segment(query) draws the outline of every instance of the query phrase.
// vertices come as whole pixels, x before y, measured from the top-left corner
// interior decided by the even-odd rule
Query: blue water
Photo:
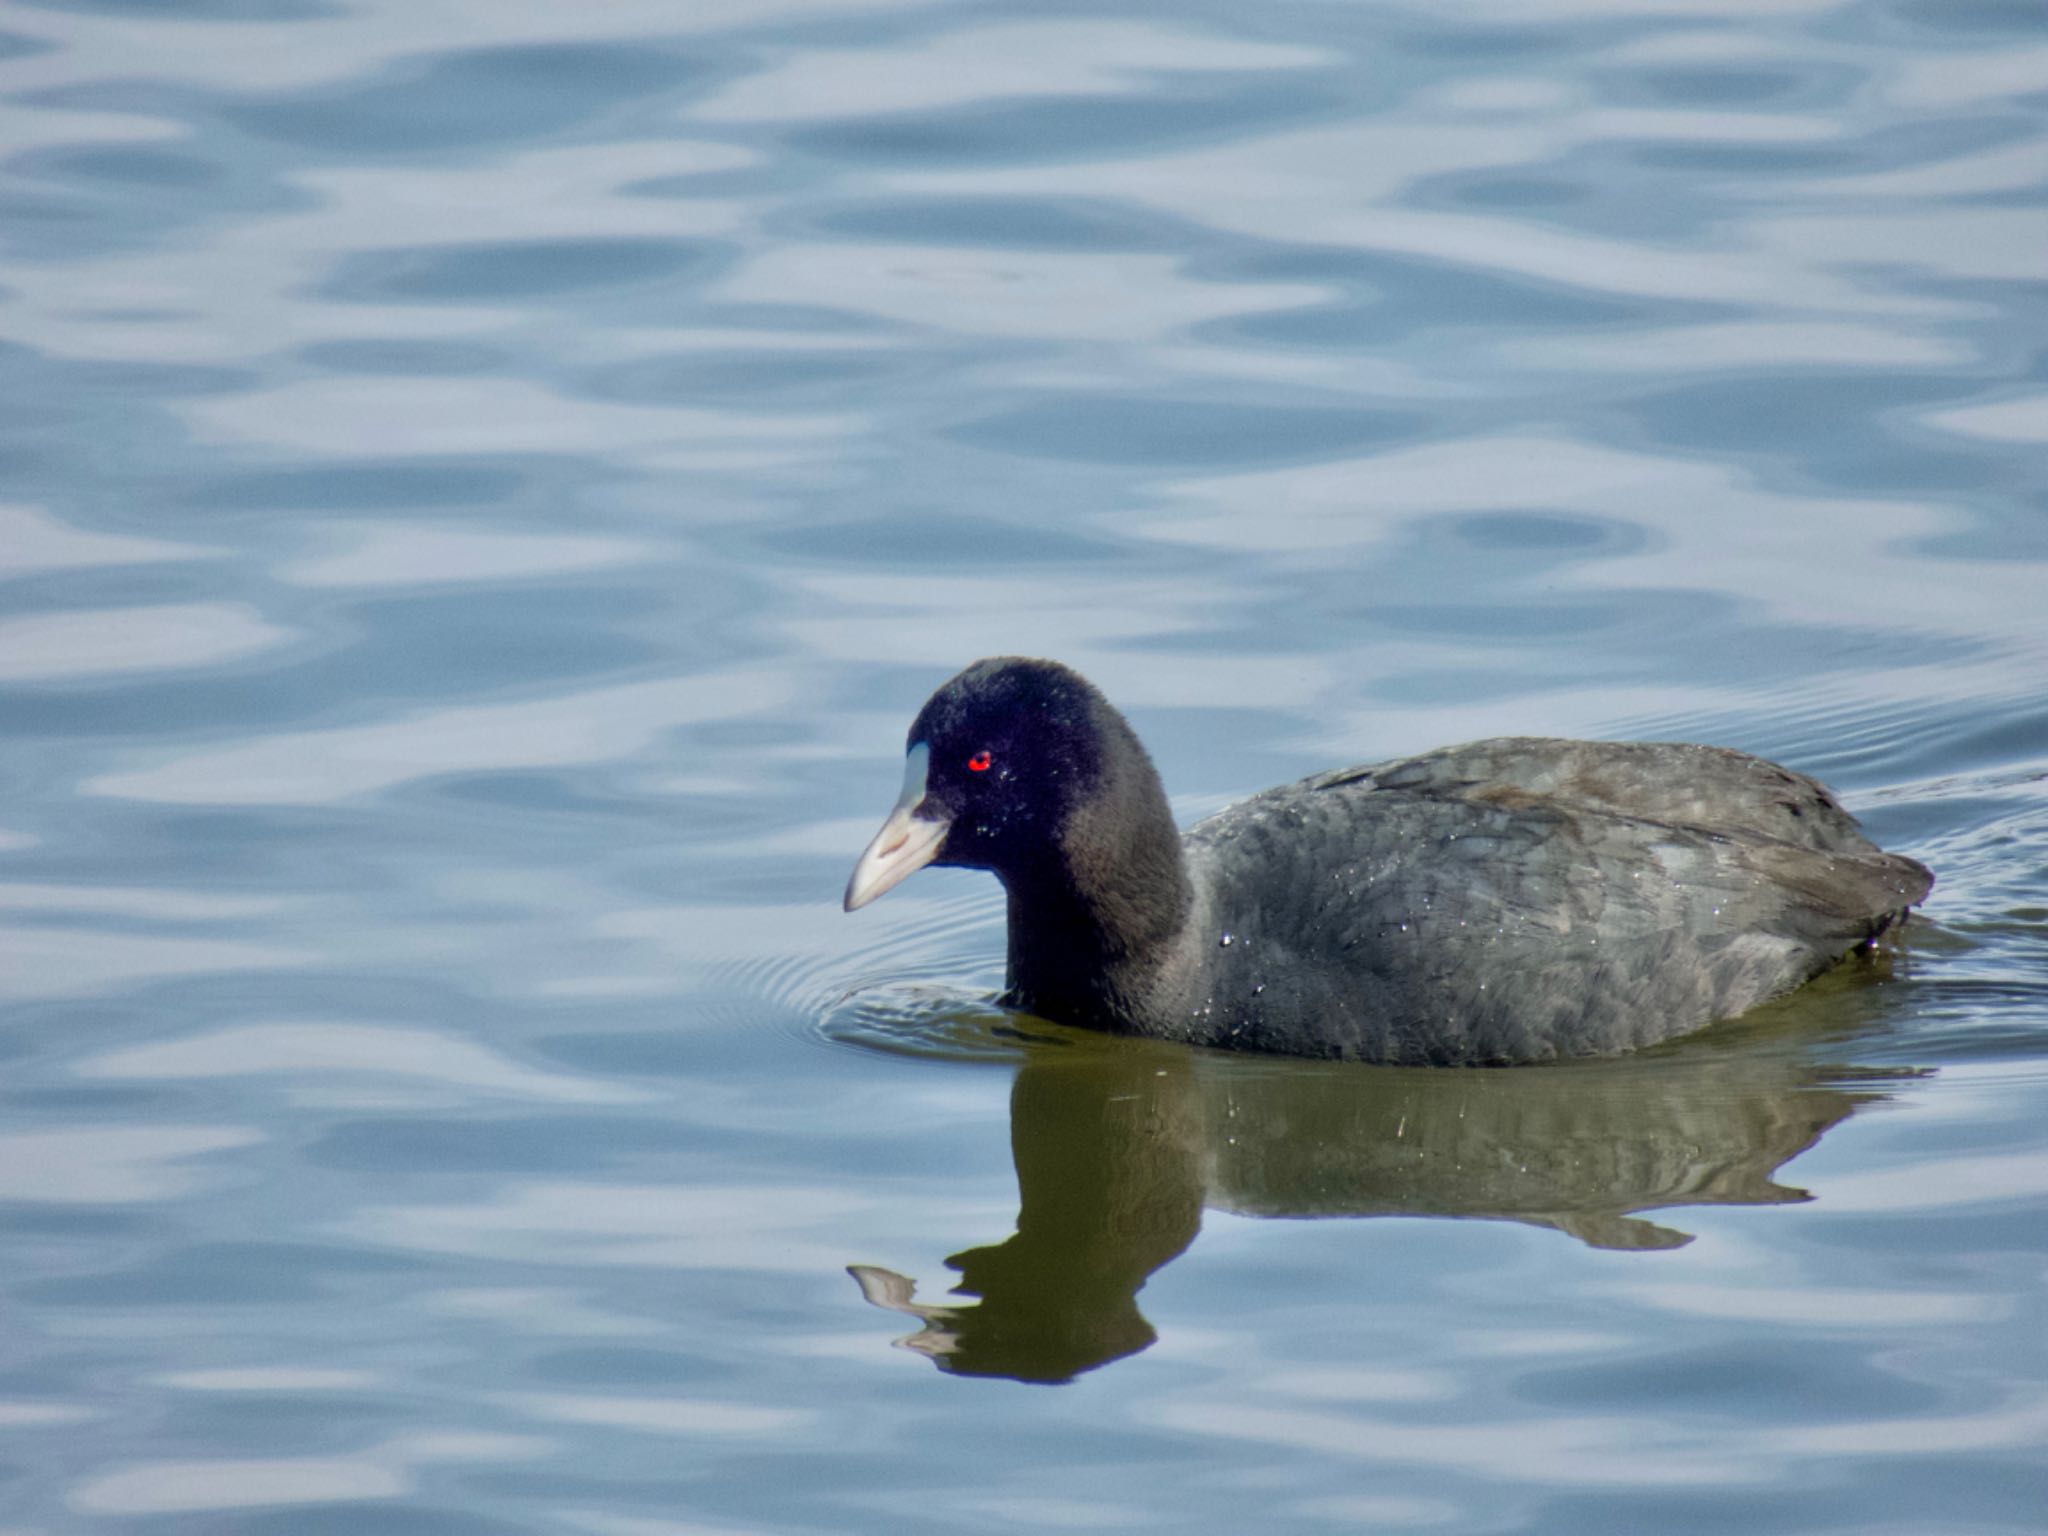
[[[2019,0],[1552,0],[1516,5],[998,5],[105,0],[0,11],[0,1526],[11,1532],[740,1534],[1029,1530],[2032,1533],[2048,1511],[2048,27]],[[1499,1074],[1347,1070],[1132,1046],[1003,1016],[999,896],[986,878],[932,871],[850,918],[838,892],[895,789],[909,716],[965,660],[1003,650],[1062,657],[1126,707],[1188,817],[1314,769],[1510,731],[1717,740],[1816,772],[1941,883],[1902,947],[1746,1020],[1637,1059]]]

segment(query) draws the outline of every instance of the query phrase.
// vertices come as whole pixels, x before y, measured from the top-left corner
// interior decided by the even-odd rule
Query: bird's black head
[[[1086,680],[1055,662],[1006,657],[979,661],[942,686],[920,711],[909,733],[904,786],[897,804],[855,867],[844,898],[848,911],[863,905],[929,862],[988,868],[1001,878],[1009,897],[1009,999],[1053,1017],[1134,1022],[1146,1017],[1195,899],[1169,803],[1148,755],[1122,716]]]
[[[1126,775],[1112,771],[1120,763],[1135,763],[1156,784],[1148,759],[1120,716],[1088,681],[1056,662],[1000,656],[974,663],[937,690],[918,714],[908,733],[905,783],[897,806],[857,866],[846,895],[849,910],[871,900],[926,863],[992,869],[1008,883],[1049,875],[1062,866],[1078,812],[1101,803],[1106,783]]]
[[[907,749],[923,744],[927,752],[926,814],[950,823],[943,850],[933,862],[1021,873],[1055,849],[1073,808],[1087,799],[1101,777],[1103,716],[1111,712],[1099,693],[1077,674],[1055,662],[1004,657],[978,661],[940,688],[922,709],[908,732]]]

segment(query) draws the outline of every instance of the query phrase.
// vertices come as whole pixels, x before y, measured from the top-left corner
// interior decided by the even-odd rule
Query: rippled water
[[[984,1530],[2037,1531],[2048,1506],[2048,454],[2048,35],[2034,0],[1538,0],[1525,4],[1012,7],[881,3],[103,2],[0,12],[0,1297],[0,1522],[10,1530],[689,1533]],[[1061,656],[1127,706],[1188,816],[1312,769],[1508,731],[1715,739],[1817,772],[1942,881],[1905,947],[1740,1023],[1638,1059],[1488,1074],[1342,1069],[1128,1046],[1000,1014],[1001,909],[990,881],[932,872],[851,919],[836,904],[848,866],[893,794],[910,713],[961,662],[1004,649]]]

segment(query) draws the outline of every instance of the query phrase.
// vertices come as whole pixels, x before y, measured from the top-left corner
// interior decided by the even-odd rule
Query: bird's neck
[[[1182,852],[1181,838],[1164,795],[1152,777],[1148,794],[1133,795],[1081,835],[1069,838],[1043,869],[1008,876],[1008,982],[1014,1002],[1049,1018],[1093,1026],[1143,1030],[1146,1011],[1160,996],[1158,977],[1173,964],[1193,906],[1193,890]]]

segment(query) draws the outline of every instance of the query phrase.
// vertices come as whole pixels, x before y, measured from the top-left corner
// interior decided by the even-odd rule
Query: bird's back
[[[1189,1038],[1245,1048],[1409,1062],[1512,1061],[1628,1050],[1678,1035],[1787,991],[1896,921],[1932,884],[1922,865],[1875,848],[1822,784],[1757,758],[1700,746],[1510,738],[1478,742],[1378,766],[1326,773],[1255,796],[1194,827],[1185,842],[1203,919],[1188,953]]]

